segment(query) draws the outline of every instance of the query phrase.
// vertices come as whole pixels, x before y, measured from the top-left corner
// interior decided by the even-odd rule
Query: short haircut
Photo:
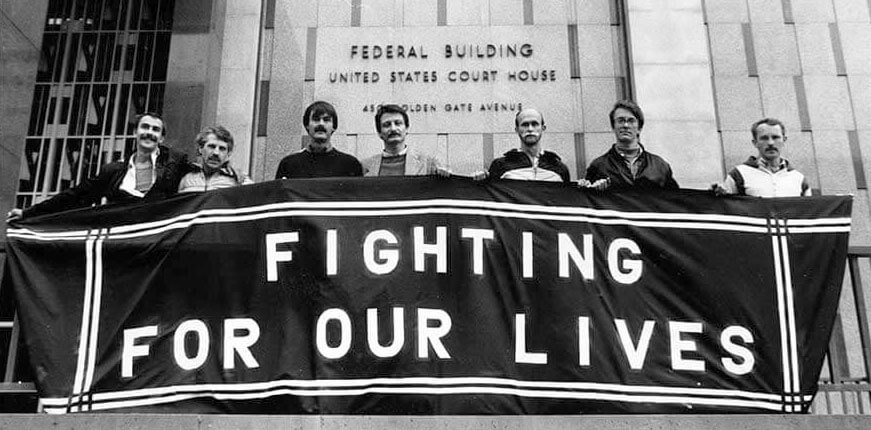
[[[167,128],[166,126],[166,122],[159,113],[152,112],[148,111],[135,116],[136,126],[137,129],[141,121],[144,117],[149,116],[158,119],[162,122],[162,128],[161,133],[165,138]]]
[[[523,111],[527,109],[525,109],[518,111],[515,115],[514,122],[515,120],[515,128],[519,127],[519,116]],[[538,113],[541,119],[541,125],[545,125],[545,122],[543,114],[539,111],[535,109],[529,109],[527,110],[533,110]]]
[[[612,129],[615,125],[615,116],[616,110],[621,108],[630,111],[636,118],[638,122],[638,126],[639,130],[643,128],[644,124],[644,116],[642,111],[640,107],[634,102],[630,100],[618,100],[614,105],[612,109],[609,114],[610,122]]]
[[[381,118],[384,114],[389,113],[397,113],[402,115],[404,122],[406,127],[409,127],[409,120],[408,116],[406,112],[401,106],[393,104],[383,104],[385,105],[380,105],[375,115],[375,123],[377,132],[381,133]]]
[[[307,128],[310,123],[310,118],[314,115],[321,116],[325,114],[331,117],[334,129],[338,129],[338,117],[335,109],[333,105],[324,101],[315,101],[306,108],[303,117],[303,125]]]
[[[774,126],[776,125],[780,126],[781,131],[784,137],[786,136],[786,129],[783,123],[779,120],[775,118],[764,118],[757,121],[751,126],[751,133],[754,141],[757,136],[756,136],[759,125],[765,124],[770,126]]]
[[[197,134],[195,140],[198,146],[201,147],[206,143],[209,134],[214,134],[218,140],[226,142],[228,145],[228,152],[232,152],[234,148],[234,140],[230,132],[222,126],[218,125],[212,127],[207,127]]]

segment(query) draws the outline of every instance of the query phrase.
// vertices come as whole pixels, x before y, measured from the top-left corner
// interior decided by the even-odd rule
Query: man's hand
[[[469,176],[474,180],[477,181],[481,181],[487,179],[488,175],[488,172],[483,170],[479,170],[474,172]]]
[[[607,189],[610,185],[610,179],[608,178],[599,179],[594,182],[590,182],[590,181],[584,178],[578,180],[578,187],[590,188],[594,189],[598,191],[603,191]]]
[[[449,177],[453,174],[452,173],[450,169],[444,167],[438,166],[436,169],[436,175],[442,177]]]
[[[7,213],[6,223],[7,222],[8,224],[8,222],[16,220],[23,218],[23,211],[20,209],[15,208],[11,210]]]
[[[729,193],[728,192],[721,184],[717,183],[713,183],[712,185],[711,183],[710,191],[712,191],[715,195],[720,196],[728,195]]]

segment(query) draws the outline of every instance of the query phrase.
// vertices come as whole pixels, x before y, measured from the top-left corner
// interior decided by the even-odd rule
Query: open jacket
[[[130,194],[119,188],[127,172],[130,157],[124,161],[109,163],[103,166],[99,174],[92,178],[85,179],[79,184],[63,191],[49,199],[24,210],[24,216],[29,217],[58,212],[99,204],[104,197],[108,203],[139,200],[141,198]],[[160,152],[155,161],[155,182],[142,199],[148,201],[164,199],[177,193],[179,182],[187,171],[188,165],[187,154],[178,151],[164,146],[159,146]],[[136,156],[134,152],[129,157]]]

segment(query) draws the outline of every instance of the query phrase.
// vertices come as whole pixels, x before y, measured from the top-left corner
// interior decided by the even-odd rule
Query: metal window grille
[[[16,206],[25,207],[35,204],[98,173],[106,163],[123,159],[135,149],[135,115],[148,111],[161,111],[163,104],[175,0],[54,0],[49,2],[28,131],[21,166]]]

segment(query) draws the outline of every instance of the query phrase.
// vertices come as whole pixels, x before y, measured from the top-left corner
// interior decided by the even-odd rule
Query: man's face
[[[403,144],[406,138],[407,128],[403,116],[399,113],[388,112],[382,115],[380,121],[381,129],[379,135],[384,142],[386,146],[398,146]]]
[[[546,127],[544,126],[541,114],[534,110],[529,110],[525,111],[522,111],[517,117],[516,131],[522,143],[527,146],[534,146],[539,142]]]
[[[312,145],[324,145],[331,140],[330,139],[335,130],[333,118],[328,113],[318,113],[312,112],[310,117],[308,126],[306,128],[307,132],[312,139]]]
[[[770,125],[762,123],[758,126],[756,132],[756,137],[753,141],[754,146],[759,150],[759,157],[769,161],[776,161],[781,155],[782,150],[787,139],[783,134],[780,125]]]
[[[612,126],[617,142],[624,144],[632,144],[636,142],[640,132],[638,120],[632,112],[623,108],[618,108],[615,112]]]
[[[137,126],[137,143],[139,150],[149,153],[155,150],[164,140],[163,133],[163,120],[147,115],[141,118]]]
[[[207,137],[206,142],[199,148],[199,152],[203,160],[204,166],[211,170],[216,170],[221,168],[229,161],[230,151],[228,142],[220,140],[211,132]]]

